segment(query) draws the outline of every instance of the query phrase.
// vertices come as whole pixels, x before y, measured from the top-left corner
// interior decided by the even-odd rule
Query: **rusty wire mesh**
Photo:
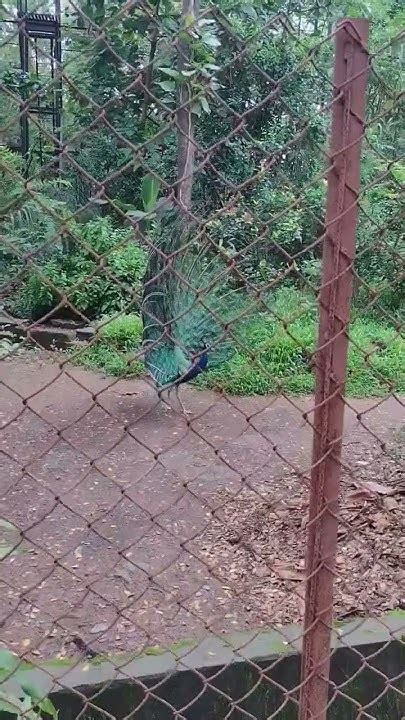
[[[2,486],[2,644],[15,655],[5,655],[1,672],[5,700],[16,699],[27,672],[39,695],[17,712],[48,712],[39,702],[49,694],[63,717],[205,718],[326,718],[324,687],[328,688],[330,718],[399,718],[405,714],[400,660],[403,595],[403,328],[401,317],[401,184],[404,168],[400,148],[401,95],[398,86],[403,37],[396,32],[368,40],[357,22],[319,25],[317,16],[218,5],[200,8],[130,2],[117,6],[66,5],[61,30],[62,62],[55,62],[55,40],[30,35],[30,16],[7,10],[2,23],[1,129],[2,236]],[[191,414],[184,413],[173,393],[160,395],[142,365],[146,351],[138,331],[148,283],[163,306],[165,292],[179,298],[176,316],[161,320],[146,306],[146,313],[161,331],[151,344],[177,348],[192,364],[205,350],[187,343],[188,321],[201,309],[208,339],[208,372],[180,391]],[[16,72],[23,45],[37,76]],[[183,258],[201,261],[203,270],[196,285]],[[211,369],[210,358],[227,340],[225,361]],[[355,262],[346,242],[357,226]],[[224,285],[232,301],[211,302]],[[142,187],[161,200],[142,204]],[[341,129],[330,127],[330,116],[342,113]],[[320,309],[321,329],[317,353],[313,348]],[[335,81],[338,64],[348,72],[343,83]],[[55,107],[61,111],[60,127],[49,120]],[[301,682],[297,658],[305,637]],[[360,186],[355,182],[361,138]],[[365,120],[360,109],[366,78]],[[179,172],[179,147],[187,154]]]

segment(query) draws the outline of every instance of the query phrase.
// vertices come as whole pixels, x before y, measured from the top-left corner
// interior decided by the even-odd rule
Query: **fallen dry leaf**
[[[262,577],[262,578],[267,576],[269,572],[266,566],[263,566],[259,565],[253,569],[253,573],[258,577]]]
[[[90,631],[93,634],[95,634],[103,632],[107,630],[109,626],[108,623],[98,623],[91,628]]]
[[[385,509],[390,512],[391,511],[398,508],[399,507],[399,503],[398,502],[395,498],[391,497],[385,497],[383,500],[383,504]]]
[[[358,502],[371,499],[374,496],[372,492],[363,488],[362,489],[358,489],[348,493],[347,498],[355,502]],[[351,507],[348,504],[347,508]]]
[[[390,526],[391,522],[389,518],[385,513],[380,512],[373,515],[371,519],[374,526],[378,532],[383,532],[386,528]],[[387,498],[390,499],[392,498]]]
[[[305,575],[304,571],[300,571],[295,568],[291,566],[284,565],[277,562],[273,564],[273,569],[277,576],[283,579],[288,580],[301,581],[305,579]]]
[[[394,487],[385,485],[381,483],[374,481],[363,481],[358,484],[359,489],[365,489],[371,492],[371,493],[375,493],[381,495],[393,495],[396,491]]]

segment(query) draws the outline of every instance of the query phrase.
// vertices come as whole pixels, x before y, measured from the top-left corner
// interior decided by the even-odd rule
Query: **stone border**
[[[22,326],[22,322],[30,324],[30,337],[29,341],[33,344],[38,343],[43,349],[52,350],[63,350],[76,341],[87,341],[91,340],[95,333],[95,329],[91,326],[86,326],[82,323],[76,323],[60,320],[51,320],[46,324],[38,324],[21,321],[0,310],[0,340],[7,340],[13,343],[23,340],[27,337],[26,330]]]
[[[263,701],[263,689],[253,689],[260,675],[255,678],[250,661],[265,668],[269,681],[266,685],[266,713],[272,702],[280,704],[282,695],[270,681],[281,675],[282,685],[288,688],[296,686],[299,675],[299,661],[301,626],[291,625],[279,630],[234,633],[223,638],[209,637],[198,643],[191,641],[178,642],[168,650],[156,647],[147,649],[140,655],[121,654],[107,659],[83,661],[73,668],[74,659],[51,660],[38,663],[37,667],[24,663],[15,671],[19,681],[28,681],[45,695],[49,694],[59,710],[60,720],[72,720],[82,711],[88,716],[97,717],[107,713],[122,718],[139,705],[140,709],[134,715],[134,720],[165,720],[174,716],[168,713],[168,702],[178,707],[188,703],[195,693],[197,705],[203,677],[218,676],[226,689],[219,689],[220,700],[223,695],[241,697],[244,683],[247,696],[255,694],[257,720],[267,716],[260,714]],[[347,680],[347,694],[351,698],[349,684],[356,681],[356,695],[361,698],[365,697],[365,682],[371,687],[368,702],[376,701],[376,689],[380,684],[383,705],[377,720],[400,720],[405,712],[405,701],[400,701],[400,692],[405,692],[405,678],[402,687],[383,694],[386,675],[398,688],[398,678],[405,664],[405,611],[392,611],[379,619],[358,618],[335,625],[333,636],[332,680],[335,673],[337,683]],[[213,690],[205,700],[204,708],[184,717],[194,720],[220,720],[222,710],[216,702],[218,682],[210,680]],[[290,700],[291,708],[277,714],[277,720],[288,720],[295,717],[296,703]],[[331,714],[331,719],[348,720],[352,717],[350,701],[349,707]],[[158,685],[158,700],[152,698],[142,705],[146,689]],[[268,668],[277,660],[275,673]],[[359,680],[365,671],[368,679]],[[92,698],[86,709],[86,698]],[[7,683],[12,688],[12,677]],[[363,657],[369,658],[364,665]]]

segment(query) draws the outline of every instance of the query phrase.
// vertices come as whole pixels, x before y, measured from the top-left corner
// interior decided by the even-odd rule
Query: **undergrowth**
[[[127,314],[109,320],[107,319],[100,323],[95,341],[76,355],[77,348],[74,348],[75,362],[91,370],[101,371],[106,374],[120,377],[139,376],[144,372],[144,367],[141,361],[135,357],[141,345],[142,331],[142,323],[140,317],[135,314]]]
[[[247,351],[238,349],[230,360],[199,379],[199,385],[222,390],[230,394],[245,395],[276,393],[282,390],[294,394],[307,394],[314,390],[314,380],[310,360],[315,341],[315,324],[305,315],[288,326],[288,330],[275,325],[264,316],[255,321],[256,330],[261,333],[260,342],[255,343],[244,342]],[[394,329],[385,326],[372,319],[359,319],[351,324],[346,393],[355,397],[378,396],[386,394],[391,390],[405,392],[405,340],[397,336]]]
[[[260,313],[242,328],[235,344],[235,351],[226,362],[214,369],[210,369],[199,377],[196,384],[202,388],[218,389],[234,395],[261,395],[283,391],[295,394],[307,394],[313,392],[314,382],[311,359],[315,343],[317,319],[314,303],[302,293],[290,288],[282,288],[269,303],[272,312]],[[369,317],[357,317],[350,325],[350,339],[348,363],[347,395],[360,397],[384,395],[393,389],[398,392],[405,392],[405,339],[397,334],[394,328]],[[138,315],[132,314],[114,319],[100,327],[98,340],[80,354],[76,361],[88,368],[116,376],[137,376],[144,372],[142,361],[133,358],[141,344],[142,326]]]
[[[141,282],[146,266],[146,254],[133,240],[131,230],[116,228],[109,217],[95,219],[81,225],[71,223],[71,230],[74,240],[69,236],[70,248],[69,252],[64,252],[59,248],[39,266],[29,266],[21,284],[8,300],[7,305],[13,314],[31,319],[39,319],[59,306],[64,296],[68,297],[69,303],[85,317],[90,320],[105,314],[115,313],[128,305],[128,296],[130,291],[135,299],[141,288]],[[64,310],[74,314],[70,307]]]

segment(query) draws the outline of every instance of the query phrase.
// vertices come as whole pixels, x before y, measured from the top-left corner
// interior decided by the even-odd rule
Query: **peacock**
[[[187,226],[178,209],[172,207],[163,214],[159,224],[158,239],[150,255],[144,279],[142,308],[144,362],[155,383],[160,399],[162,391],[175,392],[183,414],[189,414],[184,407],[179,394],[179,386],[194,379],[209,368],[214,368],[231,356],[234,346],[229,333],[229,326],[234,331],[241,322],[240,315],[244,316],[241,299],[242,288],[233,287],[229,267],[212,249],[208,243],[196,239],[192,228]]]

